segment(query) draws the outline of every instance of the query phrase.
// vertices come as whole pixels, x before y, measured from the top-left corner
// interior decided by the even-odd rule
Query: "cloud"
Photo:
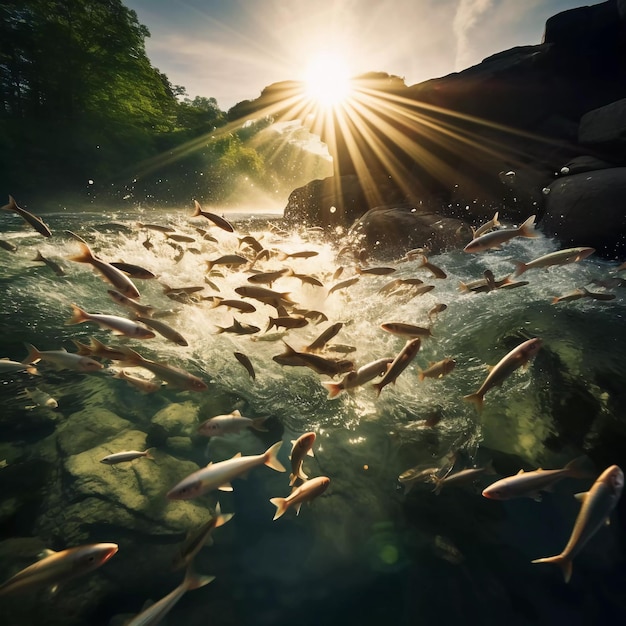
[[[493,6],[493,0],[459,0],[453,22],[453,31],[456,38],[456,46],[455,69],[458,71],[463,69],[474,63],[474,56],[472,52],[472,46],[471,31],[475,28],[479,21]]]

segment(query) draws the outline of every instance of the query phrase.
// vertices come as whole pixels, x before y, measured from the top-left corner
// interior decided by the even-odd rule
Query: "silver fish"
[[[14,198],[9,194],[9,204],[0,207],[0,210],[7,211],[13,211],[19,215],[38,232],[45,237],[50,237],[52,234],[48,226],[44,223],[42,219],[35,215],[18,206]]]

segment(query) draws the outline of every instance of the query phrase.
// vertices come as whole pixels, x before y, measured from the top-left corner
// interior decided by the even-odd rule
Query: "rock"
[[[350,230],[349,237],[360,247],[364,244],[371,256],[379,258],[398,258],[411,249],[422,248],[434,254],[453,248],[460,248],[471,239],[471,230],[465,222],[425,210],[412,207],[379,207],[370,210],[357,221]]]
[[[59,427],[57,431],[57,445],[62,455],[66,456],[78,454],[114,437],[127,430],[130,426],[130,421],[123,419],[106,408],[94,407],[71,414]]]
[[[593,156],[586,155],[582,155],[572,159],[563,165],[558,173],[562,176],[573,175],[590,171],[607,169],[615,166],[607,161],[606,161]]]
[[[579,143],[596,148],[610,149],[613,153],[623,154],[626,143],[626,99],[622,99],[587,113],[581,118],[578,137]]]
[[[198,406],[189,400],[181,403],[172,403],[153,416],[152,423],[163,428],[168,437],[181,436],[188,436],[194,433],[199,423],[198,416]]]
[[[597,253],[603,256],[622,258],[626,253],[626,213],[623,205],[626,194],[626,168],[612,168],[567,176],[556,180],[548,187],[549,191],[545,201],[545,211],[540,223],[541,230],[548,236],[557,237],[564,247],[579,246],[590,246],[596,248]]]

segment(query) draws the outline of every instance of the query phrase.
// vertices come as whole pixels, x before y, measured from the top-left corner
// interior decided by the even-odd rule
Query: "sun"
[[[328,53],[315,56],[310,62],[307,68],[304,79],[306,97],[322,108],[335,108],[347,100],[351,91],[351,80],[348,65],[342,57],[336,54]]]

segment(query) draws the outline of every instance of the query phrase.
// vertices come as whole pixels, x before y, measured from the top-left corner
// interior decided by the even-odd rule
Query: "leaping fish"
[[[50,237],[52,234],[48,226],[44,223],[42,219],[35,215],[18,206],[14,198],[9,194],[9,204],[0,207],[0,210],[7,211],[13,211],[19,215],[38,232],[45,237]]]

